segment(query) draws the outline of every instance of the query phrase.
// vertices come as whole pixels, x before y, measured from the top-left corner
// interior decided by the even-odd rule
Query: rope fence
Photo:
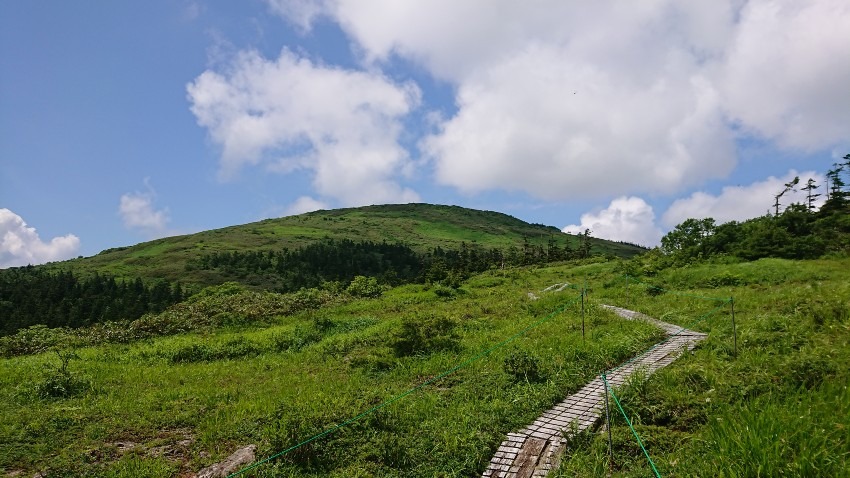
[[[549,321],[573,305],[581,302],[582,336],[584,340],[584,319],[587,297],[587,288],[586,283],[580,287],[573,284],[565,283],[549,287],[543,291],[561,292],[570,289],[579,290],[580,294],[572,299],[567,301],[546,316],[535,321],[509,337],[482,351],[455,366],[440,373],[424,382],[380,403],[359,414],[272,455],[230,474],[227,478],[233,478],[244,474],[310,443],[321,439],[363,418],[395,403],[444,378],[486,357],[496,350],[525,335],[532,330]],[[703,322],[727,306],[732,304],[732,323],[734,332],[734,298],[708,297],[666,289],[641,281],[633,276],[625,275],[621,277],[626,281],[626,299],[629,299],[629,284],[634,283],[649,289],[659,290],[676,295],[704,300],[720,302],[717,306],[693,320],[685,327],[680,327],[679,331],[670,335],[664,340],[650,347],[618,366],[602,371],[599,376],[602,380],[605,388],[605,415],[609,438],[609,455],[613,466],[613,451],[611,437],[611,422],[608,407],[608,394],[624,418],[627,424],[656,478],[661,478],[661,475],[622,404],[607,379],[608,375],[638,360],[690,328]],[[737,335],[735,331],[735,355],[737,355]]]
[[[606,373],[603,372],[600,376],[601,377],[606,390],[606,394],[610,394],[614,402],[626,421],[626,422],[648,462],[652,470],[657,478],[662,478],[638,434],[616,395],[607,380]],[[611,446],[610,429],[610,418],[607,426],[609,433],[609,447]],[[611,448],[609,448],[609,456],[613,457],[613,452]],[[607,409],[606,411],[606,418],[608,418]]]
[[[627,274],[622,276],[626,284],[626,301],[630,300],[629,287],[630,282],[636,283],[648,289],[658,290],[675,295],[691,298],[720,302],[717,306],[693,320],[684,327],[680,326],[679,331],[669,336],[664,340],[650,347],[641,353],[636,355],[629,360],[611,369],[604,371],[599,375],[605,387],[605,415],[608,439],[610,465],[613,466],[613,444],[611,434],[611,422],[608,401],[609,394],[624,419],[641,450],[656,478],[662,478],[660,473],[628,415],[607,379],[608,374],[623,368],[649,354],[657,348],[672,340],[677,336],[703,322],[727,306],[731,305],[731,316],[734,339],[734,355],[737,356],[737,333],[735,325],[734,297],[726,298],[710,297],[676,291],[659,287],[642,281]]]
[[[429,385],[434,383],[483,358],[502,347],[525,335],[530,331],[547,322],[562,312],[568,307],[579,302],[585,296],[583,294],[563,304],[546,316],[532,323],[513,335],[455,366],[416,386],[369,409],[355,416],[306,439],[292,446],[230,474],[227,478],[233,478],[253,470],[278,458],[299,448],[333,433],[338,430],[386,407],[412,394]]]

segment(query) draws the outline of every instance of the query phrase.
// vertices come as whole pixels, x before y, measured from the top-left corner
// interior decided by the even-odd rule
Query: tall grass
[[[87,391],[63,398],[39,399],[32,385],[45,379],[44,365],[51,360],[48,353],[0,360],[0,467],[5,470],[43,471],[48,475],[120,476],[128,470],[160,470],[165,462],[168,474],[198,470],[248,443],[257,443],[262,457],[274,454],[397,396],[470,359],[538,321],[541,325],[451,374],[315,442],[286,455],[259,470],[262,476],[467,476],[481,471],[506,433],[520,427],[593,376],[594,371],[623,360],[657,338],[657,331],[641,323],[623,323],[607,312],[591,306],[587,311],[588,338],[582,343],[579,312],[575,306],[542,322],[555,308],[576,298],[575,290],[558,294],[540,292],[563,274],[564,268],[494,272],[473,278],[455,295],[444,298],[428,287],[412,285],[391,290],[379,299],[353,300],[257,321],[126,343],[81,347],[68,369],[91,385]],[[420,317],[448,318],[458,346],[418,349],[409,355],[392,346],[404,337],[404,323]],[[506,370],[505,359],[520,352],[535,356],[539,367],[537,380],[519,380]],[[157,456],[148,451],[190,439],[178,452]],[[133,443],[132,453],[118,443]],[[539,300],[530,299],[529,291],[541,295]]]
[[[382,298],[325,303],[322,307],[163,337],[78,348],[66,371],[88,386],[67,396],[45,397],[37,389],[59,365],[54,352],[0,359],[0,471],[51,476],[169,476],[199,470],[249,443],[257,443],[259,456],[270,456],[422,384],[526,328],[577,295],[575,288],[558,294],[541,292],[555,282],[590,287],[583,341],[578,307],[571,307],[464,368],[250,473],[254,476],[391,477],[474,476],[482,471],[505,434],[520,428],[601,372],[646,349],[660,338],[657,330],[639,322],[621,320],[596,305],[603,302],[627,306],[685,326],[717,305],[691,296],[735,297],[739,351],[734,357],[729,309],[720,309],[694,327],[710,334],[697,350],[649,377],[637,379],[616,393],[663,476],[847,476],[850,421],[847,388],[850,338],[848,260],[802,262],[782,261],[704,265],[664,271],[640,279],[671,291],[653,295],[621,280],[622,263],[591,261],[579,264],[492,272],[471,278],[456,295],[442,297],[426,286],[410,285],[390,290]],[[651,470],[621,417],[614,420],[614,464],[608,463],[607,436],[592,431],[572,440],[557,476],[647,476]],[[420,317],[448,318],[458,346],[400,354],[393,345],[405,334],[404,322]]]
[[[612,270],[599,294],[607,301],[625,303],[652,316],[687,326],[712,308],[715,302],[694,296],[735,297],[739,354],[734,355],[730,308],[725,307],[693,326],[710,335],[696,351],[648,378],[616,392],[663,476],[850,476],[850,414],[847,388],[850,359],[850,285],[847,260],[792,261],[769,259],[749,263],[706,264],[666,270],[639,279],[647,285],[631,281],[627,292],[626,281]],[[608,462],[607,435],[596,435],[565,460],[557,476],[648,476],[652,473],[620,416],[614,416],[614,464]],[[646,291],[652,284],[668,290],[659,294]]]

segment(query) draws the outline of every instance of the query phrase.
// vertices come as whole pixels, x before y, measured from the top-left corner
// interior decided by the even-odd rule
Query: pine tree
[[[829,184],[827,203],[824,208],[829,211],[843,208],[846,202],[846,198],[848,193],[844,191],[845,183],[842,177],[842,173],[844,170],[845,164],[841,163],[834,163],[833,168],[826,173]]]
[[[780,204],[779,200],[783,195],[792,190],[795,190],[796,185],[799,183],[799,176],[797,176],[790,182],[784,184],[784,189],[779,193],[775,197],[775,205],[774,203],[775,211],[775,216],[779,216],[779,208]]]
[[[806,202],[808,210],[815,210],[814,202],[816,198],[822,195],[813,193],[814,190],[819,188],[821,186],[818,186],[813,178],[809,178],[807,181],[806,186],[800,189],[807,192]]]
[[[591,250],[592,245],[590,239],[591,230],[588,227],[584,232],[579,235],[580,243],[578,253],[579,258],[586,258],[590,256]]]

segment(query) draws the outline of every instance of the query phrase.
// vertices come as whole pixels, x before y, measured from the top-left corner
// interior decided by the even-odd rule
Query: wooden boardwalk
[[[601,378],[597,377],[581,389],[538,417],[531,425],[515,433],[510,433],[497,450],[482,478],[520,478],[545,477],[556,465],[566,442],[564,435],[571,431],[581,431],[595,424],[603,413],[605,388]],[[662,328],[668,334],[668,338],[631,362],[607,375],[608,384],[615,387],[623,385],[634,372],[642,368],[648,375],[673,362],[685,350],[692,350],[706,335],[648,317],[640,313],[617,307],[602,305],[625,318],[643,320]]]

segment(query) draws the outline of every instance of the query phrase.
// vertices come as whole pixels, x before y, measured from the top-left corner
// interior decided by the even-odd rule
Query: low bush
[[[658,296],[664,294],[665,290],[665,289],[661,287],[656,285],[648,284],[646,288],[646,294],[653,297]]]
[[[351,282],[346,289],[346,292],[352,296],[364,298],[375,298],[380,297],[383,293],[383,287],[379,285],[375,277],[356,276]]]
[[[217,346],[200,343],[194,343],[182,346],[173,351],[166,351],[162,355],[166,356],[171,363],[188,363],[218,360],[237,359],[259,355],[263,349],[256,343],[243,337],[235,337]]]
[[[168,358],[171,363],[188,363],[206,361],[211,360],[214,355],[213,351],[208,345],[194,343],[179,348],[171,353]]]
[[[158,314],[147,314],[132,322],[106,322],[79,329],[54,328],[38,325],[23,329],[10,336],[0,337],[0,356],[9,357],[39,353],[57,346],[81,346],[111,343],[125,343],[154,337],[172,335],[224,326],[257,325],[269,324],[278,316],[290,315],[307,310],[314,310],[330,304],[344,302],[346,296],[319,289],[303,289],[295,293],[283,294],[248,291],[238,284],[230,283],[207,288],[185,301],[177,304]]]
[[[392,347],[398,357],[421,355],[445,350],[454,351],[460,349],[459,335],[456,330],[458,323],[450,318],[429,314],[413,317],[407,317],[402,320],[401,330],[396,334]]]
[[[45,351],[53,347],[67,343],[70,338],[70,330],[65,328],[49,328],[44,325],[35,325],[19,330],[14,334],[7,336],[0,337],[0,356],[7,357],[40,353]]]
[[[738,276],[740,275],[733,274],[727,271],[725,271],[720,274],[714,276],[708,279],[707,286],[711,288],[726,287],[739,286],[744,282],[742,277]]]
[[[458,294],[458,289],[457,289],[444,285],[438,283],[433,287],[433,291],[436,296],[445,299],[455,298]]]
[[[56,351],[60,363],[57,365],[50,363],[47,366],[47,370],[41,380],[35,383],[35,394],[40,398],[45,399],[66,398],[80,394],[90,389],[91,385],[89,380],[74,373],[69,370],[69,365],[71,360],[79,358],[75,352],[71,351]]]

